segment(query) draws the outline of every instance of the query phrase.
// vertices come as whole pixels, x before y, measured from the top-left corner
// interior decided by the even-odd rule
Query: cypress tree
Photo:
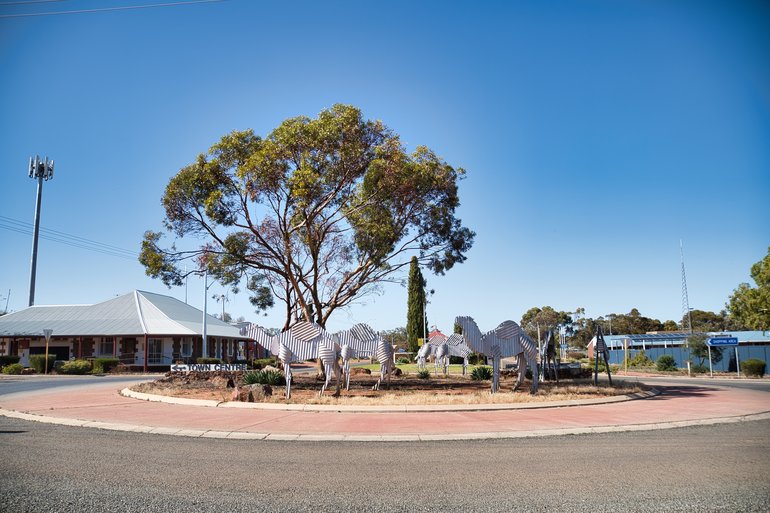
[[[418,349],[418,338],[423,338],[427,329],[427,318],[424,313],[425,307],[425,290],[426,282],[420,270],[417,258],[413,256],[410,263],[410,267],[408,283],[408,288],[407,323],[406,327],[408,350],[415,353]]]

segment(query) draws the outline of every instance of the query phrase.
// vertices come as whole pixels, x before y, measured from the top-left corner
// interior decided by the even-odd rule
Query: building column
[[[148,336],[146,333],[144,336],[144,359],[143,372],[147,373],[148,371],[148,354],[149,350],[148,343]]]

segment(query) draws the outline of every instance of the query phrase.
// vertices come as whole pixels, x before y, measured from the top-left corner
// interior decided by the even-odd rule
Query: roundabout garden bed
[[[595,387],[590,380],[561,380],[559,384],[551,381],[541,382],[537,394],[529,394],[531,382],[527,379],[522,388],[513,393],[516,374],[501,376],[501,390],[495,394],[490,394],[490,381],[475,381],[459,374],[432,374],[427,378],[421,378],[417,374],[407,373],[391,377],[390,387],[386,380],[377,391],[371,389],[378,380],[379,373],[351,375],[350,390],[341,389],[339,397],[335,397],[336,384],[334,379],[323,395],[319,395],[323,381],[313,373],[294,373],[291,399],[285,400],[285,387],[281,385],[270,385],[265,388],[272,394],[255,401],[265,403],[339,405],[453,405],[529,403],[595,399],[626,395],[646,391],[646,387],[639,384],[615,383],[613,387],[605,383]],[[244,382],[244,376],[249,372],[202,372],[180,373],[171,372],[161,379],[131,387],[135,392],[191,399],[203,399],[225,402],[238,400],[238,391],[248,387]],[[255,385],[264,390],[264,385]]]

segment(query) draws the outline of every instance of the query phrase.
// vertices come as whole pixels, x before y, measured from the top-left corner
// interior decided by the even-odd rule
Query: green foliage
[[[70,360],[72,361],[65,362],[57,368],[57,372],[61,374],[83,375],[89,373],[91,370],[91,363],[86,360]]]
[[[753,287],[746,283],[741,283],[734,291],[730,297],[727,307],[730,316],[734,323],[742,327],[755,330],[765,330],[770,329],[770,247],[767,255],[751,267],[751,276],[757,287]]]
[[[285,120],[264,139],[249,130],[229,133],[170,180],[162,198],[165,229],[180,238],[200,239],[200,247],[189,252],[161,246],[161,233],[146,231],[139,258],[147,274],[169,285],[179,285],[184,279],[183,264],[189,260],[197,264],[188,274],[205,267],[214,278],[236,290],[245,277],[252,304],[259,309],[270,308],[276,298],[286,305],[286,328],[298,317],[324,326],[330,315],[404,270],[403,256],[417,253],[420,263],[439,275],[464,261],[476,235],[454,215],[459,206],[458,185],[466,171],[454,168],[426,147],[420,146],[408,154],[397,135],[379,121],[366,120],[358,108],[336,104],[313,119],[303,116]]]
[[[21,358],[17,355],[0,355],[0,368],[2,368],[8,365],[16,363],[19,363],[20,359]]]
[[[707,361],[709,357],[709,348],[707,344],[707,335],[692,335],[686,339],[686,346],[688,347],[690,354],[690,358],[697,358],[699,366],[703,367],[705,361]],[[717,363],[721,361],[723,357],[723,352],[721,347],[711,347],[711,359],[713,363]]]
[[[12,375],[20,375],[24,369],[23,365],[19,363],[12,363],[4,366],[2,370],[3,374]]]
[[[421,369],[417,372],[418,378],[423,379],[429,379],[431,375],[429,370],[425,369]]]
[[[92,374],[98,374],[107,373],[109,372],[120,364],[119,359],[115,358],[94,358],[92,365]]]
[[[488,366],[480,366],[473,369],[471,373],[471,379],[475,381],[479,381],[490,380],[492,379],[492,368]]]
[[[645,351],[641,350],[636,353],[633,358],[629,359],[628,364],[631,367],[652,367],[656,363],[646,355]]]
[[[697,374],[704,374],[708,372],[709,372],[709,367],[705,365],[699,363],[697,364],[692,364],[690,369],[692,373]]]
[[[245,385],[258,384],[264,384],[277,386],[286,384],[285,377],[282,372],[274,370],[257,370],[245,374],[243,380]]]
[[[582,351],[567,351],[566,355],[567,359],[576,360],[580,360],[586,358],[586,353]]]
[[[409,347],[407,342],[406,329],[405,327],[399,327],[389,330],[384,330],[381,334],[384,339],[389,341],[399,349],[404,349],[405,351],[409,351]]]
[[[750,377],[757,377],[761,378],[765,374],[766,366],[766,362],[762,360],[758,359],[750,358],[752,359],[747,359],[741,362],[741,370],[745,376]]]
[[[426,297],[425,290],[426,282],[421,273],[417,257],[413,256],[410,262],[410,265],[407,290],[408,290],[407,318],[406,333],[407,337],[408,351],[415,353],[419,350],[418,339],[423,338],[427,332],[428,325],[425,313],[425,305]]]
[[[46,364],[46,358],[44,354],[40,354],[38,355],[31,355],[29,358],[30,362],[30,366],[34,369],[36,373],[44,373]],[[48,358],[47,368],[49,372],[53,369],[56,356],[49,353]]]
[[[692,330],[696,332],[711,332],[722,331],[728,329],[726,315],[725,311],[719,314],[713,312],[700,310],[691,310],[688,318],[683,317],[681,324],[681,326],[686,327],[688,321],[691,321]]]
[[[677,369],[676,361],[672,355],[664,354],[659,357],[656,362],[656,369],[659,371],[673,371]]]
[[[257,369],[261,369],[268,365],[273,366],[277,366],[277,361],[273,358],[262,358],[256,359],[256,358],[251,361],[252,367]]]
[[[544,306],[541,308],[535,307],[531,308],[522,316],[520,325],[533,340],[537,340],[538,330],[538,325],[542,334],[549,329],[553,329],[561,325],[572,325],[572,319],[569,312],[557,311],[550,306]]]
[[[199,357],[197,358],[196,359],[196,363],[199,364],[219,364],[223,363],[221,359],[219,358],[203,357]]]
[[[411,363],[409,358],[405,357],[400,357],[402,358],[398,358],[397,363],[402,365]]]

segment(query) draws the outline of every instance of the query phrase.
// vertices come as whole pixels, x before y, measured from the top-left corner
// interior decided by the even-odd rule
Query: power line
[[[22,1],[10,1],[0,2],[0,6],[7,6],[22,5],[33,4],[50,3],[68,1],[66,0],[26,0]]]
[[[138,253],[133,251],[85,238],[50,229],[40,228],[41,232],[40,237],[49,240],[70,246],[79,248],[125,259],[134,260],[138,259]],[[0,228],[27,235],[31,233],[32,229],[32,225],[28,223],[4,216],[0,216]]]
[[[54,11],[35,13],[3,14],[0,18],[36,17],[59,15],[82,14],[96,13],[103,12],[132,10],[145,9],[163,7],[171,7],[207,3],[221,2],[226,0],[188,0],[186,1],[172,2],[149,4],[111,7],[103,8],[86,9],[63,11]]]

